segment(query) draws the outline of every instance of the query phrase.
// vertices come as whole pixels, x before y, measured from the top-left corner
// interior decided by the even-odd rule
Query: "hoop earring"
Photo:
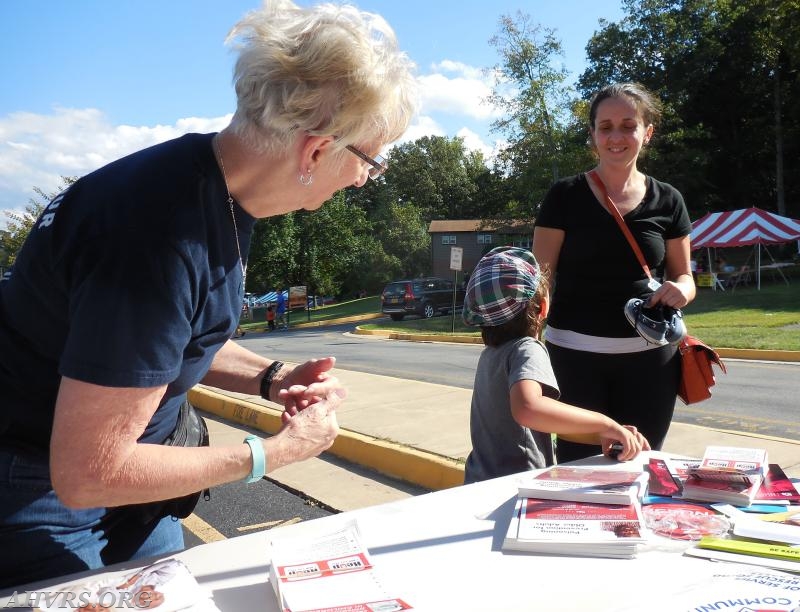
[[[313,177],[310,171],[309,170],[307,176],[301,172],[299,176],[299,181],[302,185],[307,186],[311,185],[313,182]]]

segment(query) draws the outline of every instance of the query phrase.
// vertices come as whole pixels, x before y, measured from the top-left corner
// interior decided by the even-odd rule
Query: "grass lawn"
[[[289,318],[290,324],[330,320],[353,316],[380,312],[380,296],[375,296],[368,297],[314,308],[309,311],[299,310],[292,311]],[[242,319],[242,327],[245,331],[250,330],[263,330],[266,326],[264,309],[257,309],[256,314],[257,320],[252,322]]]
[[[709,288],[699,288],[697,298],[683,311],[689,332],[714,347],[771,350],[789,350],[800,351],[800,272],[796,265],[790,272],[788,285],[781,280],[775,281],[762,279],[762,287],[759,291],[753,286],[738,288],[734,291],[715,291]],[[294,311],[289,319],[291,323],[332,320],[340,318],[380,312],[380,296],[371,296],[312,309],[308,315],[305,311]],[[437,334],[452,334],[453,319],[449,314],[428,319],[413,317],[397,322],[386,319],[360,324],[364,329],[378,329],[412,333]],[[457,312],[455,319],[454,332],[460,335],[480,335],[476,328],[465,326]],[[254,322],[242,321],[244,330],[263,330],[266,325],[262,318]]]
[[[762,287],[760,291],[753,287],[737,288],[735,292],[727,291],[714,291],[707,288],[699,289],[697,298],[684,312],[686,324],[691,334],[700,338],[710,345],[715,347],[784,350],[800,350],[800,277],[795,277],[788,286],[782,282],[765,284],[762,278]]]
[[[771,350],[791,350],[800,351],[800,275],[795,274],[789,285],[782,282],[763,282],[760,292],[754,286],[738,288],[734,291],[714,291],[709,288],[699,288],[696,300],[684,310],[685,321],[690,332],[713,347]],[[451,315],[445,315],[426,320],[412,317],[400,322],[385,320],[379,322],[362,324],[362,328],[414,333],[451,334]],[[455,317],[455,334],[479,335],[475,328],[464,326],[459,315]]]

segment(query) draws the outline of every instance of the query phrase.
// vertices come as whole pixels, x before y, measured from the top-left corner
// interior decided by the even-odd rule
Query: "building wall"
[[[451,279],[454,274],[450,267],[451,246],[463,248],[462,261],[462,272],[471,272],[483,254],[497,245],[493,244],[478,244],[478,234],[471,232],[453,232],[451,233],[432,233],[431,237],[432,255],[432,272],[434,276]],[[442,244],[442,235],[456,236],[456,244]],[[459,274],[459,280],[463,279],[463,274]]]

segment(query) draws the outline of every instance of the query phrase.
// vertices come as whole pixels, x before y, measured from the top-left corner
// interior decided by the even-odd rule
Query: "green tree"
[[[259,220],[254,230],[248,261],[247,291],[258,293],[294,285],[305,285],[313,295],[338,295],[345,290],[347,281],[352,279],[351,270],[358,267],[367,252],[376,247],[371,235],[371,228],[364,211],[346,198],[345,191],[336,194],[318,210],[311,212],[304,210]]]
[[[481,155],[467,152],[462,139],[433,136],[426,136],[415,141],[397,146],[390,153],[390,171],[385,174],[385,186],[389,191],[389,200],[396,202],[412,202],[420,209],[424,219],[461,219],[471,217],[479,206],[475,199],[476,193],[475,176],[486,167]]]
[[[607,24],[586,45],[590,65],[578,82],[585,96],[608,82],[632,80],[641,82],[660,96],[665,106],[664,118],[644,166],[647,171],[676,185],[684,194],[694,219],[709,210],[732,209],[755,205],[788,213],[800,209],[800,150],[800,110],[798,73],[800,22],[799,0],[763,0],[755,3],[730,0],[624,0],[627,15],[619,23]]]
[[[518,11],[515,17],[505,15],[500,18],[498,33],[488,41],[498,50],[501,60],[493,69],[495,81],[489,102],[504,112],[503,117],[492,123],[493,130],[505,134],[509,145],[500,155],[499,170],[511,178],[517,198],[527,202],[531,207],[537,203],[552,183],[562,175],[562,167],[568,145],[567,129],[570,119],[570,100],[575,95],[566,83],[567,73],[565,67],[556,67],[556,60],[563,55],[562,47],[553,30],[534,23],[529,15]]]
[[[30,198],[23,214],[10,211],[4,213],[8,219],[6,232],[0,235],[0,246],[6,257],[8,266],[13,264],[18,253],[37,220],[42,212],[53,198],[76,181],[79,177],[61,176],[61,187],[58,191],[48,194],[38,187],[34,186],[33,191],[42,199]]]
[[[430,236],[428,232],[428,224],[423,220],[421,210],[412,203],[392,203],[387,210],[384,220],[384,231],[381,237],[383,249],[385,253],[396,260],[398,267],[396,274],[401,276],[412,277],[430,270]],[[384,282],[392,279],[384,278]]]
[[[247,282],[246,291],[258,294],[263,294],[270,290],[284,288],[292,284],[299,278],[299,266],[298,261],[300,244],[298,237],[299,232],[294,213],[262,219],[256,222],[253,232],[248,259]]]

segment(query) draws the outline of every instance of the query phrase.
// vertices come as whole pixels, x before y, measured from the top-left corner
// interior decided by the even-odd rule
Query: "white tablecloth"
[[[381,578],[392,591],[419,610],[454,611],[604,611],[641,604],[662,597],[671,585],[693,584],[711,575],[720,564],[681,555],[688,543],[655,538],[632,560],[537,555],[525,553],[503,553],[500,549],[510,519],[521,475],[514,475],[296,524],[279,529],[281,539],[291,534],[328,529],[355,518]],[[224,612],[280,612],[269,581],[269,539],[278,532],[265,531],[192,548],[176,555],[185,561],[200,583],[210,588],[217,606]],[[578,463],[613,465],[630,470],[631,463],[621,464],[599,457]],[[650,456],[664,456],[660,452],[643,453],[634,463],[643,466]]]

